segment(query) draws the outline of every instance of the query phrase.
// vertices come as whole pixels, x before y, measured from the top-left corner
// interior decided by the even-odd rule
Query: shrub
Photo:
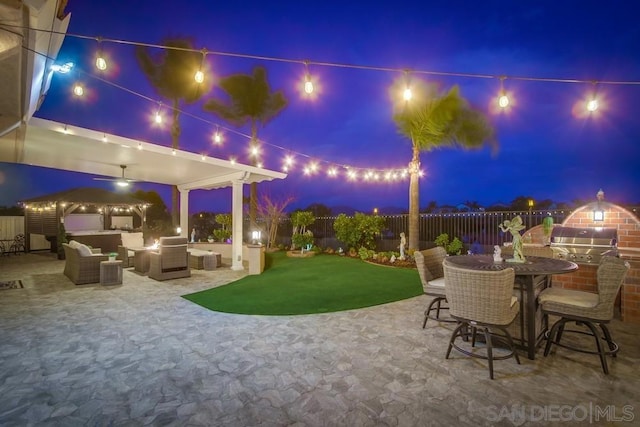
[[[358,252],[359,257],[363,260],[366,260],[374,257],[376,251],[368,249],[364,247],[361,247]]]
[[[314,238],[312,232],[308,230],[303,233],[295,233],[292,237],[292,242],[295,247],[300,247],[302,251],[303,249],[313,244]]]
[[[336,233],[336,238],[350,247],[364,247],[368,249],[375,249],[375,240],[380,234],[384,226],[384,218],[374,215],[367,215],[358,212],[353,217],[349,217],[344,214],[339,214],[334,223],[334,229]]]
[[[434,243],[439,246],[443,247],[449,255],[459,255],[463,248],[463,244],[461,240],[456,237],[450,242],[449,239],[449,235],[446,233],[442,233],[435,239]]]

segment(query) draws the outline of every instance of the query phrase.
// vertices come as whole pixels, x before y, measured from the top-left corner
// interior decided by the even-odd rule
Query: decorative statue
[[[405,260],[405,253],[406,239],[405,234],[406,233],[402,232],[400,234],[400,243],[399,248],[400,254],[399,259],[401,260]]]
[[[504,232],[509,231],[513,237],[513,258],[507,259],[507,262],[521,263],[525,263],[525,258],[523,254],[523,244],[522,239],[520,233],[525,227],[520,216],[516,216],[511,220],[506,220],[498,227]]]
[[[195,240],[196,232],[195,228],[193,228],[191,234],[191,243],[195,243]]]
[[[504,260],[503,259],[501,255],[501,250],[500,246],[496,245],[494,247],[494,252],[493,256],[494,262],[500,263]]]

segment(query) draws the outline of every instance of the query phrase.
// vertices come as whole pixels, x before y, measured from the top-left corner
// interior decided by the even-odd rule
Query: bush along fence
[[[437,237],[444,233],[448,234],[452,240],[456,237],[461,240],[464,246],[464,252],[475,247],[493,252],[493,245],[501,245],[512,240],[510,234],[500,231],[498,226],[505,220],[511,220],[515,215],[520,215],[527,229],[543,224],[545,218],[551,216],[555,224],[559,224],[571,213],[567,211],[509,211],[487,212],[437,213],[420,215],[420,250],[432,246]],[[375,245],[378,251],[397,251],[401,232],[408,233],[408,215],[379,215],[384,221],[384,227],[381,235],[376,238]],[[322,248],[331,248],[335,250],[341,247],[348,251],[347,245],[337,239],[334,224],[338,216],[334,217],[318,217],[313,224],[307,227],[313,234],[316,245]],[[293,232],[292,222],[288,218],[282,220],[278,229],[277,244],[284,246],[290,246]],[[244,226],[247,231],[249,224],[247,219]],[[258,225],[263,222],[258,218]]]

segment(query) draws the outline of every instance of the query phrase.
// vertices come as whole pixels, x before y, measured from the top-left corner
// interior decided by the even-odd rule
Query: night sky
[[[640,27],[637,23],[639,5],[634,2],[566,1],[513,2],[493,1],[299,2],[227,2],[209,1],[161,2],[144,0],[117,2],[69,0],[67,9],[72,15],[68,33],[160,45],[166,37],[190,37],[196,49],[313,62],[308,68],[317,85],[315,100],[300,96],[304,66],[298,63],[207,55],[207,64],[215,80],[233,73],[250,73],[255,65],[265,66],[272,89],[284,91],[290,105],[257,134],[264,142],[262,160],[266,168],[280,170],[285,155],[294,153],[297,165],[285,180],[258,185],[259,192],[275,199],[294,197],[293,208],[320,202],[328,206],[350,206],[365,212],[388,206],[408,209],[408,182],[349,182],[345,177],[327,178],[328,164],[381,169],[406,167],[411,155],[411,142],[398,134],[393,119],[389,87],[403,72],[313,65],[318,62],[397,69],[505,76],[504,88],[512,94],[509,111],[495,112],[500,79],[413,74],[409,76],[440,83],[445,90],[456,84],[472,105],[486,113],[495,127],[500,148],[496,154],[488,148],[476,151],[448,148],[421,154],[424,176],[420,182],[420,205],[425,206],[432,200],[441,205],[475,201],[486,206],[523,196],[557,201],[593,200],[600,187],[612,203],[640,204]],[[84,76],[89,96],[81,101],[70,95],[75,75],[55,76],[46,100],[35,116],[169,146],[170,132],[153,126],[149,119],[157,105],[127,91]],[[226,159],[233,155],[246,164],[249,139],[223,128],[249,135],[249,128],[238,129],[202,109],[203,101],[221,93],[215,88],[198,103],[184,107],[180,148]],[[76,187],[111,185],[92,180],[91,175],[0,163],[0,205],[11,206],[19,200]],[[160,99],[137,66],[133,46],[103,42],[102,47],[111,58],[108,80],[145,97]],[[96,41],[67,36],[57,59],[74,61],[81,70],[92,74]],[[190,192],[190,211],[230,211],[230,190]],[[624,81],[636,84],[596,84],[600,109],[593,115],[584,114],[585,101],[594,84],[517,80],[509,76],[590,81]],[[170,190],[165,186],[137,183],[133,189],[158,190],[170,207]],[[304,176],[301,168],[311,160],[318,161],[322,170],[315,176]],[[210,140],[217,123],[224,130],[224,145],[215,147]]]

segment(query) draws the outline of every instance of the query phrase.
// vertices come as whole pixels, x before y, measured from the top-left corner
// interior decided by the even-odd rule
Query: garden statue
[[[195,228],[193,228],[191,234],[191,241],[189,242],[194,243],[195,243],[195,240],[196,232]]]
[[[406,233],[402,232],[400,234],[400,242],[399,249],[400,255],[398,259],[403,260],[405,260],[405,253],[406,239],[405,234]]]
[[[513,237],[513,258],[507,259],[507,262],[521,263],[525,263],[525,258],[523,254],[523,245],[522,238],[519,232],[525,228],[522,222],[522,218],[518,215],[511,220],[506,220],[498,227],[504,232],[509,231]]]
[[[501,263],[503,260],[502,256],[501,255],[501,250],[500,246],[496,245],[494,247],[493,261],[497,263]]]

